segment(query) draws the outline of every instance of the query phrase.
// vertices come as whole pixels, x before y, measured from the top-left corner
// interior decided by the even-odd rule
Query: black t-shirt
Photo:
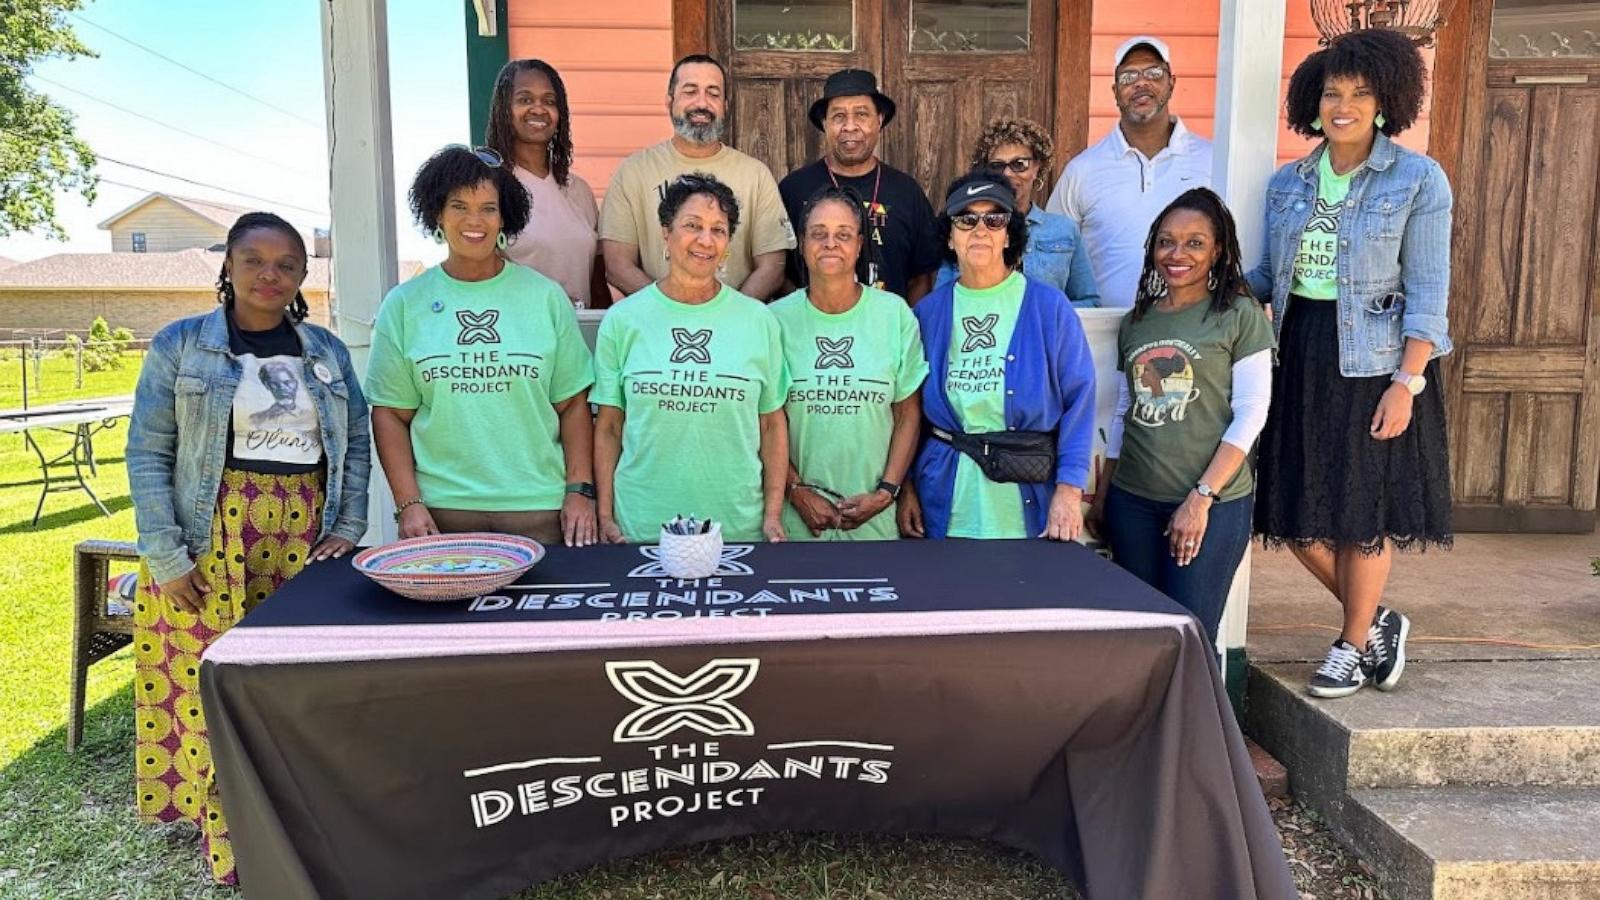
[[[241,379],[234,396],[228,432],[226,466],[233,469],[270,474],[304,474],[321,468],[323,461],[319,414],[305,382],[302,348],[298,336],[287,319],[267,331],[244,331],[228,317],[230,349],[241,364]]]
[[[837,182],[839,186],[853,189],[868,207],[868,240],[862,255],[860,276],[864,281],[905,298],[910,278],[935,271],[942,260],[934,235],[932,207],[918,184],[907,174],[880,162],[876,170],[860,176],[831,175],[824,161],[820,160],[791,172],[778,184],[781,196],[797,237],[803,246],[804,223],[801,218],[802,208],[814,193]],[[788,253],[788,277],[798,285],[804,285],[802,253],[797,249]],[[877,209],[871,208],[876,185]]]

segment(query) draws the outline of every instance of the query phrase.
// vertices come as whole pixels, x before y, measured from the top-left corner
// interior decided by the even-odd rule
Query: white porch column
[[[365,374],[372,331],[379,303],[398,278],[387,47],[386,0],[322,0],[322,18],[326,105],[330,151],[330,203],[334,252],[332,314],[335,330],[350,348],[357,372]],[[368,516],[369,525],[364,544],[394,540],[393,501],[374,452]]]
[[[1265,188],[1276,166],[1276,150],[1281,111],[1280,95],[1287,0],[1221,0],[1214,133],[1214,185],[1233,211],[1246,270],[1252,267],[1263,247]],[[1236,575],[1218,635],[1231,677],[1243,676],[1233,666],[1242,660],[1246,637],[1251,555],[1248,549]]]

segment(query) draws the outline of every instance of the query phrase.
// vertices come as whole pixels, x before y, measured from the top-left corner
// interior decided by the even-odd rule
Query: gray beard
[[[686,118],[672,116],[671,119],[675,133],[690,143],[701,145],[714,143],[720,141],[724,127],[724,121],[718,118],[705,125],[694,125]]]

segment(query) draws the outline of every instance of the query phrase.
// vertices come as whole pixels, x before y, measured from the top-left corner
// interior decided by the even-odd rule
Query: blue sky
[[[38,65],[29,83],[75,113],[78,133],[102,156],[266,199],[255,200],[103,160],[97,170],[104,181],[92,206],[74,192],[58,196],[58,218],[69,234],[66,242],[21,233],[0,240],[0,256],[27,260],[59,252],[108,252],[110,236],[95,225],[153,190],[276,211],[305,228],[329,224],[320,0],[273,0],[263,3],[186,0],[98,0],[67,20],[98,57],[48,61]],[[459,0],[390,0],[388,5],[396,202],[403,207],[406,185],[422,160],[441,145],[469,139],[463,5]],[[439,249],[416,231],[402,211],[399,247],[402,258],[437,261]],[[209,81],[113,36],[108,30],[285,110],[280,112]]]

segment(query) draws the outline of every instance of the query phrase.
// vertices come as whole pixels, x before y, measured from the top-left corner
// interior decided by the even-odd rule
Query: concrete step
[[[1247,687],[1245,730],[1290,771],[1292,792],[1334,804],[1349,789],[1461,784],[1600,786],[1600,660],[1498,661],[1410,663],[1397,690],[1385,693],[1369,688],[1343,699],[1321,700],[1305,695],[1304,685],[1315,666],[1300,664],[1252,666]]]
[[[1341,821],[1333,824],[1334,832],[1377,870],[1381,886],[1396,900],[1595,900],[1600,892],[1600,787],[1495,787],[1466,785],[1352,790]]]

